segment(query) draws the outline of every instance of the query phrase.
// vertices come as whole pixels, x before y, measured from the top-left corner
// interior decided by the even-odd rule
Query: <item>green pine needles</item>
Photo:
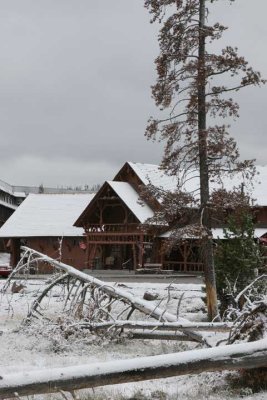
[[[254,236],[254,230],[253,216],[245,210],[237,215],[232,215],[228,218],[226,228],[224,228],[224,239],[220,240],[217,246],[215,253],[216,278],[218,295],[221,302],[221,311],[225,311],[227,300],[231,299],[240,292],[255,278],[257,271],[263,267],[264,260],[262,248]]]

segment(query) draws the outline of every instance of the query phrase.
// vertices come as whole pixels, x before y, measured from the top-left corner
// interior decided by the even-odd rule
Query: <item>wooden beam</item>
[[[144,235],[140,235],[139,238],[139,266],[142,267],[143,265],[143,258],[144,246],[143,248]]]

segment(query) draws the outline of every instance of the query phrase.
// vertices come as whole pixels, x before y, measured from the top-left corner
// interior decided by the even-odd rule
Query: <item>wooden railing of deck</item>
[[[183,272],[203,272],[204,270],[203,263],[197,262],[193,262],[173,261],[166,261],[164,262],[163,263],[163,270],[166,269],[172,269],[176,271]]]
[[[121,233],[142,233],[142,232],[139,228],[140,225],[136,223],[129,223],[121,224],[90,224],[85,227],[85,229],[86,233],[93,234],[99,234],[99,235],[107,233],[109,234],[116,233],[114,234]]]

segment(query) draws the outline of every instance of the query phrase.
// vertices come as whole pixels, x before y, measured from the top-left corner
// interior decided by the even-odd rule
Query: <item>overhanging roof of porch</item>
[[[224,235],[223,228],[214,228],[212,229],[213,239],[225,239]],[[255,228],[254,234],[254,238],[259,238],[267,234],[267,228]],[[170,230],[166,232],[165,232],[157,237],[164,239],[168,239],[174,232],[173,230]],[[184,239],[197,239],[200,237],[194,236],[185,235],[181,238]]]

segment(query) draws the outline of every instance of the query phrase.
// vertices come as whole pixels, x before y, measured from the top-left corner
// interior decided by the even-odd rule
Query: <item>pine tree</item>
[[[222,120],[229,117],[238,117],[238,104],[228,95],[250,85],[259,85],[264,82],[259,72],[253,70],[244,58],[239,56],[236,48],[228,46],[216,54],[213,50],[212,43],[220,39],[226,28],[219,23],[208,25],[208,18],[213,0],[145,0],[145,6],[151,14],[151,22],[158,22],[162,25],[159,36],[160,55],[156,58],[157,82],[151,89],[156,105],[163,111],[168,111],[161,119],[150,118],[145,135],[150,139],[158,138],[166,143],[161,167],[174,175],[180,174],[179,185],[176,195],[186,196],[186,182],[191,179],[193,170],[199,181],[199,226],[203,234],[203,259],[205,270],[208,311],[210,319],[216,316],[218,310],[217,305],[212,236],[211,231],[211,211],[210,180],[221,182],[223,174],[244,173],[248,177],[254,174],[253,161],[239,161],[239,154],[235,140],[229,136],[228,125]],[[212,117],[216,118],[215,124],[211,124]]]

